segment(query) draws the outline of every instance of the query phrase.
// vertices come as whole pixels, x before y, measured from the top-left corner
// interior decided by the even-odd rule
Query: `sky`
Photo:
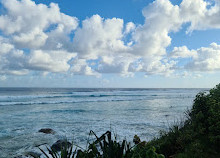
[[[209,88],[213,87],[220,82],[220,0],[154,0],[54,0],[0,0],[0,87],[58,87],[107,88],[111,87],[118,88]]]

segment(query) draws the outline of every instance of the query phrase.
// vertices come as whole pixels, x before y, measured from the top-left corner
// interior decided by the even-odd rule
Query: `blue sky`
[[[74,0],[70,1],[64,0],[56,0],[52,1],[46,0],[1,0],[0,9],[0,87],[97,87],[102,88],[107,87],[160,88],[207,88],[212,87],[219,83],[220,79],[220,5],[218,0],[187,0],[179,1],[159,0],[155,1],[143,0]]]
[[[93,16],[94,14],[98,14],[102,16],[104,18],[114,18],[112,17],[122,18],[125,22],[129,22],[132,21],[136,23],[142,23],[144,22],[144,18],[142,15],[142,11],[143,7],[153,1],[149,0],[110,0],[74,0],[70,1],[64,0],[58,0],[52,1],[46,0],[40,0],[38,1],[34,1],[39,4],[39,3],[50,4],[51,2],[58,3],[60,7],[61,11],[69,15],[74,16],[82,20],[86,19],[85,18]]]

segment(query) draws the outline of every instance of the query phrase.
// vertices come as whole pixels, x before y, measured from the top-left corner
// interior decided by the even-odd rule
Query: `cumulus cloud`
[[[11,51],[14,47],[13,45],[8,42],[8,40],[0,36],[0,55],[6,54]]]
[[[144,25],[140,25],[133,34],[134,45],[132,49],[132,54],[138,55],[143,58],[142,62],[141,64],[143,68],[139,70],[147,73],[148,74],[155,74],[159,73],[162,74],[162,72],[166,74],[172,72],[170,69],[173,64],[170,64],[166,61],[162,61],[166,53],[166,49],[171,43],[171,38],[168,34],[173,31],[177,31],[181,26],[181,22],[179,12],[179,7],[172,5],[170,1],[164,0],[157,0],[148,6],[143,9],[143,16],[145,17],[145,21]]]
[[[60,12],[59,8],[57,4],[51,3],[49,7],[43,4],[35,4],[35,2],[30,0],[20,0],[22,1],[14,0],[2,0],[2,4],[6,10],[6,13],[0,16],[0,29],[7,35],[12,37],[12,41],[20,48],[27,48],[34,49],[42,47],[45,43],[51,31],[56,30],[62,27],[62,33],[68,36],[68,34],[76,28],[78,24],[77,18],[66,15]]]
[[[0,54],[0,74],[8,74],[23,75],[28,73],[28,69],[27,71],[24,67],[25,61],[24,52],[21,50],[16,49],[11,43],[9,43],[8,39],[4,38],[0,36],[0,47],[1,45]]]
[[[35,50],[29,54],[27,62],[29,70],[30,69],[43,71],[56,72],[65,72],[69,70],[70,66],[68,63],[68,61],[69,61],[76,56],[76,54],[63,51],[49,51]]]
[[[121,74],[121,76],[129,77],[134,75],[132,70],[130,69],[130,65],[135,62],[135,61],[139,59],[133,55],[129,54],[120,54],[120,55],[108,57],[103,56],[98,67],[97,71],[101,73],[116,73]]]
[[[174,47],[173,51],[168,55],[172,58],[196,58],[197,56],[197,52],[195,50],[191,50],[191,51],[185,46],[181,46],[183,47]]]
[[[99,68],[96,70],[101,73],[118,73],[124,76],[132,76],[134,72],[140,71],[141,72],[145,72],[149,74],[167,74],[173,72],[169,69],[174,65],[173,62],[163,60],[166,53],[166,47],[170,45],[172,39],[167,35],[172,31],[177,31],[181,25],[181,21],[179,17],[179,6],[174,6],[168,1],[165,0],[161,1],[156,1],[144,9],[143,14],[145,18],[145,24],[137,26],[131,22],[124,25],[123,20],[115,18],[111,19],[102,19],[99,15],[95,15],[83,21],[82,28],[77,28],[73,42],[75,50],[78,54],[78,57],[84,59],[100,59]],[[126,43],[122,40],[129,34],[132,36],[130,41]],[[138,66],[134,66],[138,63]]]
[[[174,47],[171,52],[167,52],[167,47],[171,45],[172,39],[170,33],[174,33],[181,30],[182,25],[188,23],[187,33],[195,30],[216,29],[220,29],[220,5],[219,1],[190,0],[183,0],[180,5],[174,5],[168,0],[156,0],[142,10],[145,21],[143,25],[135,24],[132,22],[124,23],[124,20],[119,18],[104,19],[99,15],[94,15],[82,21],[82,26],[78,26],[78,19],[60,12],[59,6],[53,2],[49,6],[42,4],[37,4],[31,0],[2,0],[1,2],[5,10],[0,16],[0,29],[1,33],[0,42],[0,73],[2,77],[6,74],[23,75],[33,71],[39,71],[45,74],[50,72],[57,73],[68,73],[78,75],[92,75],[99,76],[104,73],[116,73],[125,76],[132,76],[137,72],[143,72],[147,75],[157,74],[169,76],[179,69],[178,63],[182,60],[186,60],[186,64],[180,67],[188,71],[218,71],[220,68],[220,52],[219,44],[213,43],[207,48],[203,47],[198,49],[190,50],[186,46]],[[93,60],[93,64],[89,63]]]
[[[88,65],[88,64],[85,59],[75,59],[72,63],[73,65],[70,70],[71,73],[78,75],[89,75],[94,76],[92,75],[100,77],[100,74],[96,72],[89,66]]]
[[[219,45],[215,43],[211,43],[209,47],[203,47],[196,50],[197,55],[195,59],[187,64],[185,67],[187,69],[197,71],[216,71],[220,70],[220,45]]]
[[[126,34],[127,34],[135,30],[136,27],[134,23],[132,22],[130,22],[126,24],[125,33]]]
[[[214,29],[219,29],[220,27],[220,22],[219,18],[220,14],[220,4],[218,0],[213,1],[195,0],[183,0],[180,6],[180,14],[182,15],[184,22],[190,22],[190,27],[188,28],[188,32],[195,30],[200,30],[211,29],[216,28]]]
[[[70,45],[71,41],[69,34],[77,28],[78,22],[77,18],[66,15],[60,12],[59,8],[57,4],[51,3],[49,7],[43,4],[37,4],[30,0],[23,0],[19,1],[15,0],[2,0],[2,4],[6,10],[6,12],[0,16],[0,29],[2,32],[4,37],[0,37],[0,47],[1,45],[0,54],[0,73],[5,74],[11,74],[22,75],[26,74],[30,71],[38,71],[61,72],[65,72],[69,70],[70,66],[69,61],[77,55],[73,52]]]
[[[20,47],[20,48],[24,47],[23,48],[27,47],[28,48],[38,48],[44,45],[48,37],[45,33],[38,29],[36,29],[28,33],[20,33],[19,35],[15,35],[13,38],[14,43]]]
[[[35,71],[56,72],[66,72],[69,70],[70,66],[69,61],[77,55],[73,53],[69,53],[65,51],[50,51],[34,50],[29,53],[30,54],[25,54],[24,51],[13,49],[5,55],[1,55],[0,58],[1,63],[0,66],[0,73],[14,74],[18,75],[22,75],[26,74],[31,70]]]
[[[118,18],[108,19],[105,20],[98,15],[95,15],[90,18],[87,19],[82,22],[82,28],[78,28],[75,33],[75,36],[73,40],[74,41],[73,45],[80,58],[89,59],[97,59],[99,56],[110,55],[117,53],[123,52],[128,50],[129,48],[125,46],[124,42],[122,41],[123,35],[123,20]]]

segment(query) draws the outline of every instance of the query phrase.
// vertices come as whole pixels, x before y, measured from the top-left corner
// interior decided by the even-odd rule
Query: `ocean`
[[[117,137],[120,140],[124,138],[131,142],[135,133],[143,140],[148,141],[159,135],[159,131],[166,130],[174,124],[185,120],[185,111],[191,108],[195,97],[198,92],[204,91],[207,89],[127,89],[116,89],[110,88],[106,89],[78,88],[0,88],[0,158],[13,157],[24,154],[29,151],[40,152],[36,146],[43,144],[51,145],[58,140],[67,138],[71,142],[85,148],[89,135],[91,129],[99,136],[110,129]],[[51,128],[57,133],[53,134],[46,134],[37,132],[43,128]]]

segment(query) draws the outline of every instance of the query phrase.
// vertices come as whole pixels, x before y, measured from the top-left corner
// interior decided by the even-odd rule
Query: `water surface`
[[[60,88],[0,88],[0,157],[12,157],[23,153],[27,151],[31,151],[38,150],[35,146],[45,143],[52,145],[56,140],[66,138],[83,147],[85,147],[90,129],[100,135],[109,130],[113,131],[118,135],[118,139],[126,138],[127,140],[132,141],[134,134],[139,135],[142,140],[150,140],[158,135],[159,130],[166,130],[175,122],[183,120],[185,111],[191,108],[193,100],[196,94],[205,89],[82,89]],[[39,133],[38,130],[42,128],[52,128],[56,133],[56,135]]]

